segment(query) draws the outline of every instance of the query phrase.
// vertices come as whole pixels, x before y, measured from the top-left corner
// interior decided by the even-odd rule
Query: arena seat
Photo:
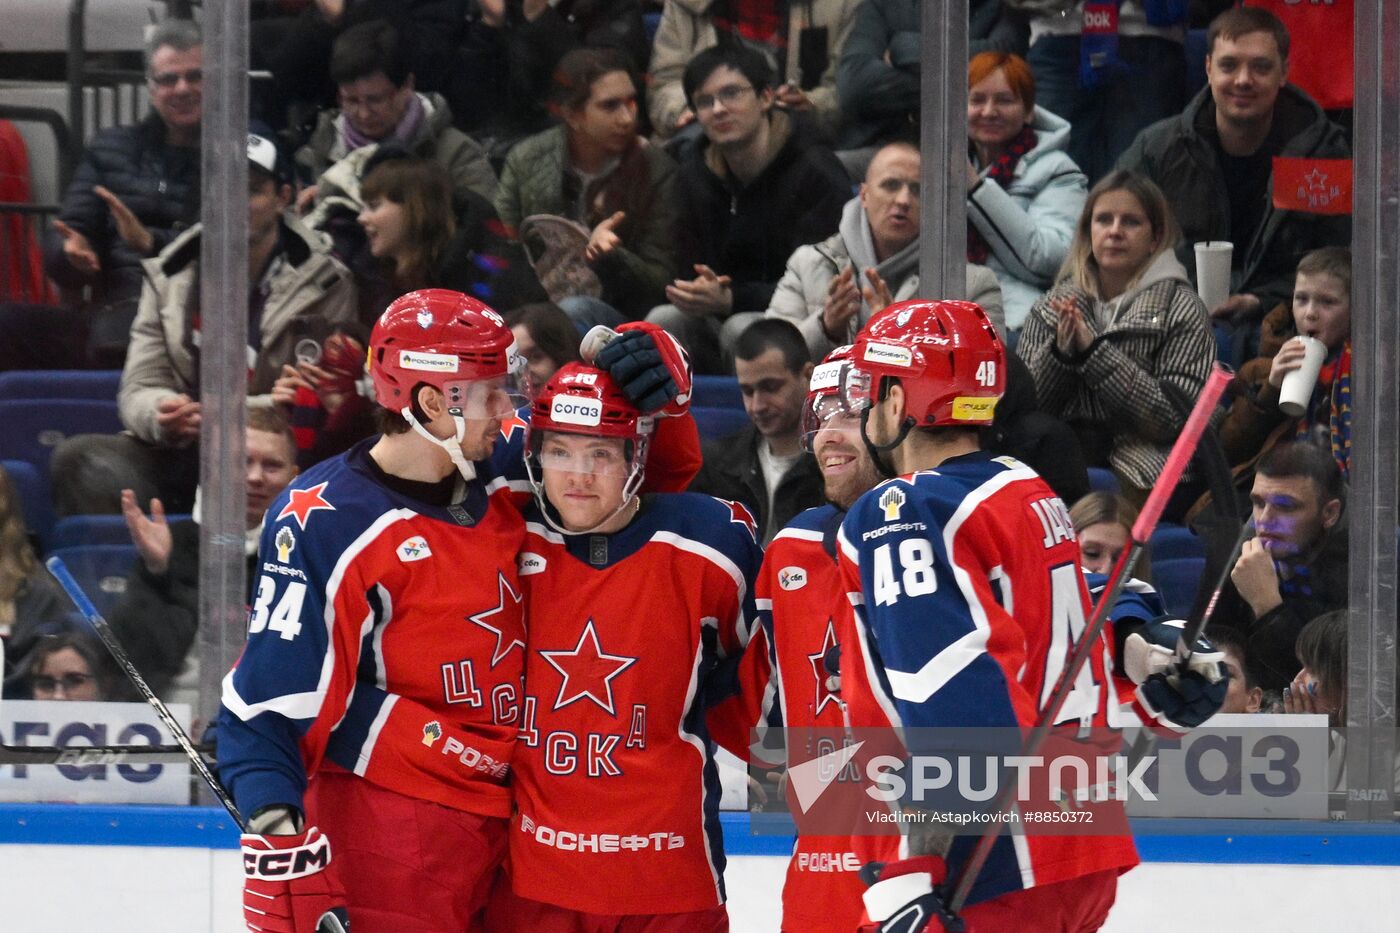
[[[1206,554],[1205,542],[1188,527],[1168,522],[1160,522],[1155,530],[1150,540],[1151,553],[1154,560],[1163,560],[1196,557],[1204,558]]]
[[[742,395],[736,378],[731,376],[709,375],[698,375],[693,378],[692,391],[692,405],[710,408],[733,408],[742,410],[743,405]]]
[[[1154,560],[1152,564],[1153,585],[1161,594],[1164,605],[1169,613],[1184,618],[1191,609],[1204,572],[1206,562],[1204,557],[1181,557]]]
[[[48,541],[48,547],[53,550],[86,545],[130,545],[132,540],[123,515],[74,515],[58,519],[53,525]],[[166,523],[173,524],[190,519],[189,514],[166,514]]]
[[[692,406],[690,410],[696,422],[698,431],[702,442],[716,439],[738,431],[750,423],[747,415],[742,408],[737,410],[727,407]]]
[[[46,479],[33,464],[20,460],[3,460],[0,464],[15,487],[29,532],[35,537],[41,550],[45,550],[54,522],[54,513]]]
[[[1089,467],[1087,470],[1091,491],[1104,491],[1116,494],[1120,491],[1118,479],[1110,470],[1103,468]]]
[[[49,462],[54,448],[68,437],[87,433],[114,434],[122,430],[115,400],[70,399],[0,399],[0,424],[5,428],[0,433],[0,459],[14,459],[26,461],[37,468],[47,483]]]
[[[107,544],[74,546],[54,550],[52,555],[61,558],[91,601],[102,615],[108,615],[125,594],[128,574],[139,555],[134,545],[116,545]]]
[[[111,401],[116,399],[122,370],[22,370],[0,373],[0,400],[15,399],[93,399]]]

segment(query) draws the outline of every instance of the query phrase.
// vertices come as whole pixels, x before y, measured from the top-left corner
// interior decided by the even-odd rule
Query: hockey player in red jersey
[[[475,930],[504,853],[511,803],[508,776],[520,718],[524,661],[523,599],[516,566],[526,530],[519,509],[529,494],[522,460],[526,425],[514,412],[529,399],[510,331],[494,311],[459,292],[428,290],[401,296],[382,314],[371,335],[368,364],[384,432],[305,473],[274,502],[265,521],[247,647],[225,682],[218,728],[219,771],[244,817],[245,919],[250,930],[289,933],[341,930],[352,919],[356,933]],[[618,341],[617,362],[635,387],[659,401],[688,394],[688,374],[672,379],[662,357],[668,352],[647,331]],[[681,432],[671,446],[680,476],[695,444]]]
[[[633,933],[706,933],[728,929],[723,882],[724,858],[718,818],[719,787],[704,712],[733,682],[732,671],[753,623],[752,582],[761,558],[752,518],[743,507],[698,494],[638,496],[652,440],[652,423],[624,398],[607,372],[586,364],[569,364],[556,373],[533,406],[529,461],[536,484],[538,506],[527,512],[527,536],[519,568],[527,609],[526,689],[515,756],[508,884],[501,885],[488,913],[488,930],[530,933],[617,930]]]
[[[774,537],[767,548],[754,592],[760,622],[741,662],[742,695],[711,717],[720,744],[766,764],[783,765],[786,756],[750,744],[749,730],[783,726],[787,738],[839,734],[845,725],[839,682],[828,669],[848,640],[840,608],[846,599],[836,559],[836,534],[849,506],[882,479],[861,440],[859,419],[842,405],[841,391],[852,348],[848,345],[833,350],[813,371],[803,412],[803,444],[817,459],[828,504],[802,512]],[[872,853],[854,854],[847,835],[807,835],[799,828],[782,893],[782,930],[797,933],[848,933],[857,927],[863,912],[860,867]],[[881,858],[897,858],[897,837],[883,836],[888,851]]]
[[[841,571],[852,609],[857,643],[842,654],[842,693],[856,727],[1030,727],[1063,666],[1089,608],[1075,538],[1061,501],[1034,472],[1016,460],[980,451],[977,428],[990,422],[1004,386],[1005,349],[992,324],[976,304],[953,301],[912,301],[892,305],[871,319],[854,344],[852,376],[843,387],[849,407],[862,411],[862,433],[873,454],[894,477],[863,495],[846,516],[838,537]],[[970,933],[1018,930],[1097,930],[1113,902],[1117,875],[1138,862],[1129,836],[1002,835],[974,887],[963,917]],[[906,837],[909,859],[885,865],[865,897],[871,930],[941,930],[929,909],[935,885],[956,876],[976,836],[957,837],[926,825]],[[1093,654],[1060,720],[1104,728],[1118,697],[1108,686],[1108,640]]]

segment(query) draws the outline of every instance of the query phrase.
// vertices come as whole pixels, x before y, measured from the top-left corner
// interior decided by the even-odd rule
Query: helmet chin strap
[[[462,477],[469,482],[475,479],[477,475],[474,464],[467,460],[461,449],[461,442],[465,434],[466,423],[459,409],[453,409],[449,411],[455,426],[455,436],[445,439],[439,438],[430,433],[414,415],[409,407],[405,406],[400,413],[416,433],[444,449]]]
[[[876,467],[885,478],[893,478],[898,475],[895,470],[892,461],[888,461],[885,455],[891,452],[902,444],[916,423],[912,417],[905,418],[897,435],[894,440],[884,445],[876,444],[870,437],[868,431],[868,421],[873,407],[867,407],[861,414],[861,439]]]

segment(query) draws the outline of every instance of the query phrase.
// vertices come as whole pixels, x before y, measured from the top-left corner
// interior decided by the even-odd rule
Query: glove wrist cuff
[[[926,873],[902,875],[880,881],[863,892],[862,898],[870,919],[878,923],[889,919],[895,912],[919,898],[932,893],[933,887],[932,877]]]
[[[882,922],[910,903],[933,892],[934,885],[942,883],[946,879],[947,868],[945,860],[936,856],[919,856],[888,864],[881,871],[879,880],[868,888],[862,896],[871,921]]]

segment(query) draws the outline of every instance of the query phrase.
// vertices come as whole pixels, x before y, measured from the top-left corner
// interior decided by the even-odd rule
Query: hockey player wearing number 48
[[[1004,386],[1005,350],[993,326],[976,304],[953,301],[913,301],[892,305],[871,320],[854,345],[852,368],[843,388],[847,408],[861,412],[863,439],[891,479],[862,496],[850,510],[838,535],[839,558],[858,643],[842,653],[842,692],[854,727],[1030,727],[1073,646],[1076,618],[1081,630],[1089,605],[1069,518],[1047,523],[1040,516],[1064,513],[1064,505],[1038,475],[1018,461],[980,450],[977,428],[990,422]],[[1101,926],[1113,902],[1117,875],[1138,862],[1129,836],[1001,835],[961,915],[971,933],[1038,930],[1091,931]],[[864,898],[870,923],[864,930],[942,930],[925,902],[963,863],[975,839],[925,830],[906,836],[907,858],[884,866]],[[1117,705],[1117,692],[1109,688],[1106,650],[1092,652],[1085,686],[1066,706],[1062,719],[1106,728]],[[1071,630],[1055,635],[1057,615],[1066,616]]]
[[[237,667],[226,677],[218,725],[219,771],[243,815],[244,913],[249,930],[273,933],[334,933],[352,921],[355,933],[464,933],[476,930],[504,853],[511,802],[508,778],[520,722],[525,630],[516,561],[526,536],[520,510],[529,499],[522,455],[527,424],[515,415],[530,393],[510,330],[492,309],[455,291],[427,290],[403,295],[385,311],[371,335],[368,365],[385,432],[304,474],[275,500],[265,520],[248,642]],[[657,406],[674,397],[683,406],[690,388],[683,353],[655,329],[636,325],[604,347],[624,384]],[[662,488],[684,488],[694,473],[698,441],[690,419],[676,417],[661,470]]]

